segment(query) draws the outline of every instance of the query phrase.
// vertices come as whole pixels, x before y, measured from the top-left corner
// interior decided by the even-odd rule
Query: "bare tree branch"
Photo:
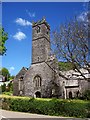
[[[65,25],[61,25],[58,30],[57,28],[53,33],[53,37],[54,49],[55,47],[54,51],[58,59],[60,59],[64,61],[71,62],[74,66],[76,70],[80,73],[80,77],[81,76],[85,79],[87,79],[80,69],[81,68],[83,68],[88,71],[89,75],[90,73],[90,65],[88,57],[90,53],[90,49],[88,44],[89,40],[88,35],[88,30],[90,29],[90,25],[89,27],[86,27],[86,23],[85,22],[81,22],[76,19],[74,19],[74,20],[70,22]]]

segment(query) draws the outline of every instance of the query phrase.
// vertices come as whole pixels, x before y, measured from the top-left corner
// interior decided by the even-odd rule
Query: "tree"
[[[6,90],[6,86],[5,82],[2,86],[1,84],[1,88],[2,92],[5,92]]]
[[[10,75],[10,80],[12,80],[16,77],[13,75],[11,77]]]
[[[9,80],[10,76],[10,74],[7,68],[2,68],[1,70],[1,74],[5,77],[5,81]]]
[[[7,92],[9,92],[13,91],[13,86],[12,82],[10,82],[7,87]]]
[[[8,34],[3,30],[5,29],[0,26],[0,55],[4,55],[7,49],[6,50],[5,43],[8,38]]]
[[[75,69],[73,64],[69,62],[58,62],[58,66],[60,71],[66,71]]]
[[[73,64],[75,69],[73,69],[80,73],[81,76],[85,79],[87,79],[83,73],[80,68],[83,68],[88,71],[89,75],[90,73],[90,62],[89,58],[90,52],[89,41],[90,39],[88,35],[89,35],[90,25],[89,27],[90,22],[89,20],[87,21],[78,21],[75,17],[75,19],[71,21],[66,24],[62,25],[60,25],[60,27],[53,32],[53,36],[54,50],[55,55],[56,53],[57,58],[67,62],[69,62]],[[88,18],[90,18],[90,14],[88,11],[87,14]]]

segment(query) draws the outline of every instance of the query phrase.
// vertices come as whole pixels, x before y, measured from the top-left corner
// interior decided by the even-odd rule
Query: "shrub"
[[[77,117],[90,117],[90,107],[89,109],[90,105],[90,101],[78,100],[68,100],[52,99],[48,99],[50,100],[44,99],[37,99],[26,97],[17,97],[3,96],[2,102],[3,104],[2,103],[2,108],[5,109],[16,111],[25,112],[34,113],[48,115],[64,116]]]
[[[83,99],[90,100],[90,90],[86,90],[83,94]]]
[[[7,95],[12,96],[13,94],[13,92],[11,91],[9,92],[3,92],[4,95]]]
[[[7,92],[13,92],[13,85],[12,82],[8,83],[7,87],[5,83],[1,85],[0,90],[1,88],[1,91],[3,94]],[[8,93],[8,95],[9,95],[9,94]]]

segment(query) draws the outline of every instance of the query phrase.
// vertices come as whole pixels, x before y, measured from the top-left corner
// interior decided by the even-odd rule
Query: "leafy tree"
[[[10,74],[7,68],[2,68],[1,70],[1,74],[5,77],[5,81],[9,80],[10,76]]]
[[[69,62],[58,62],[60,72],[61,71],[66,71],[75,69],[73,64]]]
[[[6,86],[5,82],[2,86],[1,84],[1,88],[2,92],[5,92],[6,90]]]
[[[53,40],[52,38],[54,45],[54,51],[58,59],[60,59],[73,64],[75,70],[77,70],[84,79],[87,79],[83,74],[81,70],[80,69],[80,68],[84,68],[85,69],[90,73],[90,62],[89,58],[90,54],[90,46],[88,45],[89,43],[90,37],[89,39],[88,33],[90,29],[90,26],[87,25],[90,24],[90,21],[89,20],[85,21],[78,21],[75,17],[75,19],[71,21],[66,24],[62,25],[60,25],[60,27],[53,32]],[[90,18],[90,14],[88,11],[87,14],[88,18]],[[89,34],[90,36],[90,33]]]
[[[14,79],[15,76],[13,74],[11,77],[10,75],[10,80]]]
[[[8,38],[8,34],[3,30],[5,29],[0,26],[0,55],[4,55],[7,49],[6,50],[5,43]]]
[[[12,82],[10,82],[7,87],[7,89],[8,87],[7,92],[9,92],[13,91],[13,86]]]

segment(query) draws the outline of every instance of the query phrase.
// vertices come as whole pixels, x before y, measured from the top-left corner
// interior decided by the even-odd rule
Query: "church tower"
[[[34,64],[38,63],[43,62],[47,59],[50,52],[50,26],[49,25],[44,18],[42,20],[37,22],[33,22],[32,29],[32,64]]]
[[[47,63],[48,57],[49,59],[50,51],[50,27],[49,25],[44,18],[43,19],[36,22],[33,22],[32,25],[32,63],[29,69],[25,75],[24,78],[24,95],[28,96],[39,97],[50,97],[51,95],[51,91],[52,93],[51,88],[52,90],[51,86],[53,77],[53,72],[49,65]]]
[[[51,61],[49,63],[50,53],[50,27],[49,25],[44,18],[42,20],[35,22],[33,22],[32,27],[32,63],[30,67],[26,72],[24,72],[26,73],[21,75],[22,72],[22,70],[20,74],[18,74],[18,78],[23,78],[21,79],[20,79],[18,83],[16,85],[18,84],[19,88],[19,91],[17,88],[17,93],[20,94],[22,93],[23,96],[40,97],[48,97],[48,98],[52,96],[52,91],[54,85],[56,88],[56,92],[58,90],[57,87],[58,87],[55,83],[55,86],[54,84],[52,85],[54,78],[54,72],[51,66],[50,67]],[[23,86],[20,86],[21,81],[23,84]]]

